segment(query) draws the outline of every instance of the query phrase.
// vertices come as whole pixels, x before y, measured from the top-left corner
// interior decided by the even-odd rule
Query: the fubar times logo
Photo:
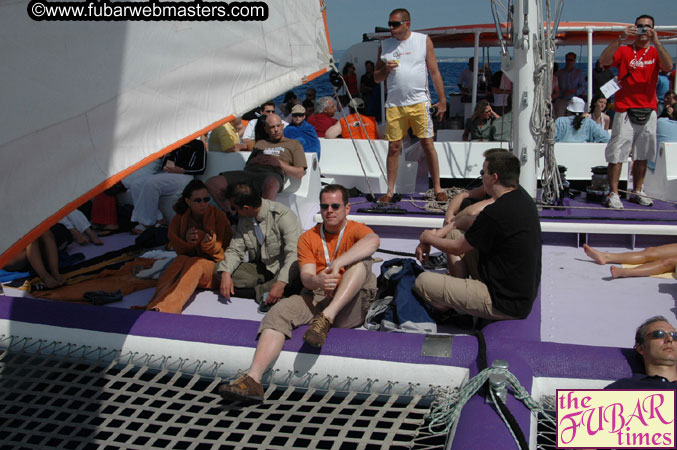
[[[675,428],[675,390],[571,390],[557,389],[556,419],[557,423],[557,449],[618,449],[625,448],[676,449]]]

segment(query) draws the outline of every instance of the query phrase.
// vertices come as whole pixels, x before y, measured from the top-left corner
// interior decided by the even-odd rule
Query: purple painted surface
[[[626,209],[622,210],[609,209],[598,203],[589,203],[580,198],[585,195],[583,194],[575,199],[564,199],[564,205],[571,209],[560,210],[545,208],[538,213],[542,220],[578,221],[591,223],[613,221],[613,223],[635,223],[650,222],[654,224],[677,224],[677,207],[673,204],[660,201],[655,201],[652,208],[643,207],[625,200],[622,200]],[[394,205],[407,211],[407,216],[433,217],[443,217],[443,213],[433,213],[427,212],[422,209],[425,202],[421,196],[415,195],[404,195],[402,201]],[[361,208],[368,208],[373,206],[362,197],[354,197],[350,199],[353,206],[350,214],[359,215],[368,215],[357,211]],[[395,218],[399,215],[391,215]]]
[[[247,347],[255,348],[256,344],[255,338],[259,323],[255,321],[127,310],[116,308],[106,308],[80,304],[61,303],[37,299],[0,296],[0,318],[23,322],[130,335],[160,338],[183,341]],[[420,356],[424,335],[400,333],[384,333],[361,330],[343,329],[332,329],[322,350],[304,344],[302,337],[306,327],[300,327],[286,343],[284,349],[289,351],[318,354],[409,363],[449,365],[467,367],[474,363],[477,355],[477,345],[474,337],[460,336],[454,338],[451,358],[444,358]]]

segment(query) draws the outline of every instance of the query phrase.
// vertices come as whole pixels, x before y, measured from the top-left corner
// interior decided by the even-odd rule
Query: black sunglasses
[[[485,172],[482,168],[480,171],[480,176],[483,176]]]
[[[645,336],[651,336],[651,339],[664,339],[667,333],[670,336],[673,341],[677,341],[677,331],[673,331],[667,332],[663,330],[655,330],[651,332],[646,334]]]
[[[191,201],[198,204],[202,202],[208,203],[211,199],[210,197],[203,197],[205,198],[201,198],[191,199]]]
[[[653,26],[646,24],[640,24],[635,26],[637,27],[635,28],[653,28]]]
[[[325,204],[327,203],[320,203],[320,208],[321,210],[325,210],[329,209],[330,206],[332,210],[339,210],[343,204],[337,203]]]
[[[396,28],[400,26],[404,23],[408,23],[410,21],[406,20],[408,21],[389,21],[388,24],[389,27]]]
[[[298,117],[305,116],[305,113],[293,113],[292,116],[294,117]]]

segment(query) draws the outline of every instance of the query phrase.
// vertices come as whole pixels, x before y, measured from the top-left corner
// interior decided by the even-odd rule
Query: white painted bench
[[[655,164],[655,169],[647,169],[645,178],[644,189],[647,194],[653,198],[664,199],[674,201],[677,197],[677,142],[665,142],[660,144],[657,152]]]
[[[383,174],[386,170],[386,162],[388,150],[388,142],[384,140],[372,140],[375,152],[372,151],[368,140],[355,140],[355,147],[351,139],[328,139],[320,138],[322,151],[320,164],[322,176],[332,182],[340,184],[348,188],[355,187],[365,193],[369,193],[369,185],[374,193],[385,193],[387,189],[387,182]],[[416,175],[418,168],[418,162],[405,160],[403,151],[400,160],[396,189],[397,193],[409,193],[414,192]],[[360,165],[360,159],[366,173],[367,180]],[[374,152],[379,160],[374,157]],[[379,168],[378,161],[383,171]]]

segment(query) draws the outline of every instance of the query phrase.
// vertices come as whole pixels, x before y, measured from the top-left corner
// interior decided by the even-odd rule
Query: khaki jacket
[[[249,262],[260,261],[272,273],[276,275],[276,280],[288,283],[299,276],[297,249],[297,241],[303,231],[298,219],[294,213],[281,203],[263,199],[261,208],[256,218],[262,231],[264,238],[263,244],[259,247],[253,223],[249,217],[240,217],[230,244],[225,253],[225,259],[216,266],[216,272],[228,272],[232,274],[245,259],[245,252],[247,252]]]

